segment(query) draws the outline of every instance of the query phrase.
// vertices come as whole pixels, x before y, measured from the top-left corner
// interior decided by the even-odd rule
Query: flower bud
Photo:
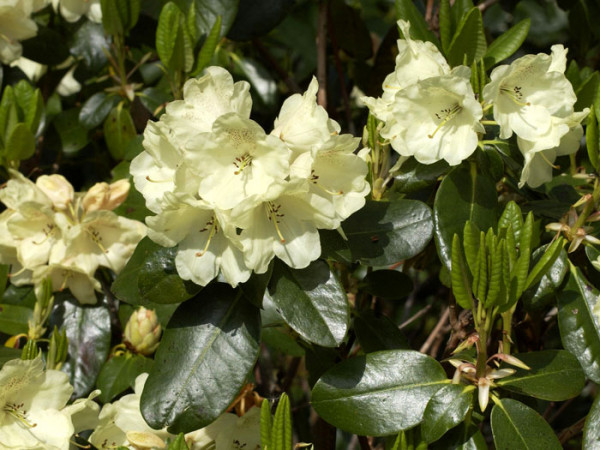
[[[83,208],[88,212],[100,210],[112,210],[119,206],[126,199],[130,186],[129,182],[124,179],[115,182],[110,185],[104,182],[97,183],[89,189],[83,198],[82,203]]]
[[[62,175],[55,174],[53,175],[41,175],[36,181],[37,186],[52,202],[55,208],[62,210],[66,209],[73,200],[74,198],[74,190],[72,186]]]
[[[155,351],[159,344],[160,336],[162,331],[155,311],[142,307],[132,314],[125,328],[124,335],[124,340],[127,347],[139,354],[146,355],[151,355]]]

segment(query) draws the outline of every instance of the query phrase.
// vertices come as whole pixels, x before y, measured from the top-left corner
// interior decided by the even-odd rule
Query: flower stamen
[[[253,157],[250,154],[246,153],[243,155],[235,158],[233,164],[237,169],[234,173],[235,175],[239,175],[245,168],[251,166]]]
[[[18,405],[16,404],[9,403],[4,406],[3,410],[12,416],[28,428],[34,428],[38,424],[29,422],[26,418],[26,412],[23,408],[24,405],[22,403]]]
[[[512,89],[507,87],[501,87],[500,90],[501,92],[506,94],[514,103],[520,106],[530,106],[530,102],[522,102],[523,97],[522,88],[519,86],[514,86]]]
[[[203,250],[196,253],[195,256],[199,257],[203,256],[206,252],[214,235],[218,233],[218,224],[214,216],[207,222],[205,227],[198,231],[203,232],[210,230],[209,235],[205,246]]]
[[[439,130],[445,125],[449,122],[463,109],[459,104],[455,104],[451,107],[442,109],[439,113],[435,113],[436,118],[441,121],[433,133],[428,135],[431,140]]]
[[[279,228],[280,218],[284,218],[284,214],[280,212],[281,205],[276,205],[271,202],[267,202],[267,216],[269,220],[274,224],[276,231],[281,243],[285,243],[286,242]]]

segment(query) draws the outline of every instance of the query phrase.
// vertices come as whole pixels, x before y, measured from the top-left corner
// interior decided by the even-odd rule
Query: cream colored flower
[[[0,448],[48,450],[68,450],[71,437],[75,430],[70,414],[82,414],[84,409],[92,406],[88,404],[80,405],[71,409],[64,409],[73,390],[65,373],[54,370],[43,370],[43,360],[39,357],[33,360],[13,360],[6,362],[0,371]]]
[[[41,6],[37,0],[4,0],[0,6],[0,63],[9,64],[21,57],[22,51],[22,47],[20,41],[34,37],[37,33],[38,29],[36,23],[29,17],[33,12]]]
[[[55,10],[60,10],[61,15],[69,22],[77,22],[84,14],[90,20],[99,24],[102,20],[102,13],[100,4],[100,0],[52,0],[52,4]]]
[[[223,414],[216,419],[213,423],[202,429],[186,434],[185,439],[191,450],[207,450],[212,448],[220,450],[258,450],[261,448],[260,431],[260,408],[256,407],[252,407],[243,416],[239,417],[234,414],[228,413]]]

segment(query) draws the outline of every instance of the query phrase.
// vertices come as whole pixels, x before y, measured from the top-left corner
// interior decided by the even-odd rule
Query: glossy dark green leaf
[[[479,60],[485,54],[487,47],[483,25],[482,17],[479,8],[472,8],[461,20],[450,44],[448,48],[447,57],[449,64],[454,67],[466,63],[468,67],[475,61]]]
[[[32,309],[36,302],[36,298],[33,286],[20,286],[18,287],[10,283],[6,289],[2,298],[2,303],[7,304],[15,305],[26,306]]]
[[[393,189],[403,193],[408,193],[420,190],[437,182],[438,178],[449,170],[449,166],[446,162],[442,160],[432,164],[420,164],[415,158],[411,158],[403,163],[394,179]]]
[[[420,11],[417,9],[412,0],[396,0],[397,18],[405,20],[411,24],[410,31],[411,38],[414,39],[433,42],[439,49],[440,43],[438,39],[429,28],[429,26]]]
[[[98,398],[103,403],[108,403],[121,393],[127,389],[134,386],[136,377],[141,374],[149,372],[153,364],[153,360],[140,355],[125,354],[113,357],[104,364],[98,376],[96,387],[102,391]]]
[[[14,359],[19,359],[21,355],[21,351],[20,349],[16,349],[10,348],[4,346],[0,346],[0,368],[7,362]]]
[[[258,307],[262,307],[263,299],[272,275],[274,262],[271,262],[268,269],[265,273],[261,274],[252,273],[248,281],[240,285],[241,290],[249,301]]]
[[[82,107],[79,113],[79,120],[84,127],[88,129],[92,129],[102,124],[110,112],[119,102],[119,97],[115,96],[110,96],[103,92],[99,92],[89,97]]]
[[[521,298],[525,306],[529,310],[538,310],[542,308],[550,302],[554,301],[555,295],[563,281],[567,271],[567,254],[565,250],[561,249],[560,253],[550,268],[546,270],[544,274],[538,282],[533,284],[530,288],[524,291]],[[545,253],[547,245],[537,248],[532,257],[532,264],[535,265]],[[587,249],[592,247],[585,247]]]
[[[484,61],[487,69],[511,56],[513,54],[519,49],[527,36],[531,23],[531,19],[527,18],[522,20],[495,39],[489,46],[484,55]]]
[[[412,291],[414,287],[411,277],[402,272],[390,269],[385,269],[369,272],[361,282],[365,291],[373,296],[392,299],[399,299],[408,296]]]
[[[391,265],[398,262],[412,257],[421,252],[429,242],[432,236],[433,226],[431,211],[428,206],[419,201],[402,199],[389,202],[369,202],[359,211],[343,222],[342,227],[348,240],[340,243],[349,250],[351,260],[358,261],[366,265],[377,266]]]
[[[434,234],[440,258],[449,270],[451,266],[451,247],[454,234],[462,235],[464,225],[469,219],[481,230],[486,230],[491,227],[495,227],[497,218],[497,196],[495,184],[489,177],[478,172],[477,167],[473,164],[466,163],[455,168],[444,178],[437,192],[434,204]]]
[[[599,294],[598,290],[585,279],[578,268],[569,263],[570,272],[566,286],[557,294],[558,308],[558,319],[563,346],[577,357],[587,377],[595,382],[600,384],[600,320],[597,313]]]
[[[271,297],[278,311],[287,323],[299,334],[308,341],[326,347],[334,347],[339,345],[347,333],[349,321],[349,307],[346,293],[325,262],[319,260],[312,263],[305,269],[292,269],[282,263],[276,263],[273,272],[270,288]]]
[[[595,101],[600,83],[600,73],[595,71],[586,79],[585,79],[576,91],[577,101],[574,107],[576,111],[579,111],[586,107],[591,106]]]
[[[550,401],[562,401],[579,395],[585,383],[585,376],[575,356],[564,350],[546,350],[542,351],[517,354],[513,355],[532,369],[526,370],[518,368],[516,373],[508,377],[497,380],[496,384],[503,388],[516,393]]]
[[[112,286],[112,291],[119,299],[131,304],[145,306],[151,303],[180,303],[192,297],[200,291],[202,287],[180,278],[177,273],[174,262],[177,248],[165,248],[155,243],[146,237],[137,246],[132,256],[123,270],[119,273]]]
[[[524,287],[524,289],[527,289],[533,285],[538,283],[544,275],[548,273],[548,272],[562,252],[564,243],[562,238],[558,238],[546,247],[543,254],[531,269],[527,277]]]
[[[272,350],[278,351],[285,355],[300,357],[304,356],[305,351],[289,333],[289,328],[285,327],[271,327],[273,326],[263,328],[262,333],[262,343],[268,346]]]
[[[118,161],[123,159],[128,142],[137,136],[137,132],[130,113],[128,109],[121,103],[112,109],[105,120],[103,129],[105,141],[111,156]]]
[[[88,131],[83,127],[79,121],[79,107],[61,112],[54,118],[53,123],[55,128],[59,135],[62,146],[62,151],[66,154],[73,154],[87,145],[89,141]]]
[[[102,25],[91,21],[85,21],[77,30],[73,35],[70,45],[70,50],[72,54],[82,60],[84,65],[93,73],[100,71],[107,63],[107,59],[105,49],[110,47],[107,37],[104,32]]]
[[[237,41],[248,41],[266,34],[281,22],[294,5],[294,0],[245,0],[240,2],[238,11],[234,21],[227,35],[228,38]]]
[[[168,425],[170,432],[188,432],[206,426],[217,418],[235,398],[258,357],[260,334],[260,311],[244,299],[240,291],[216,282],[204,290],[200,298],[193,299],[179,306],[165,330],[141,398],[141,410],[147,422],[153,427],[158,429]]]
[[[0,332],[10,335],[16,335],[22,333],[27,333],[28,329],[28,322],[32,317],[33,312],[31,308],[24,306],[5,304],[0,304]]]
[[[474,388],[469,386],[450,384],[438,390],[432,397],[425,408],[422,426],[422,433],[427,442],[432,442],[436,441],[440,438],[449,430],[463,421],[472,403],[473,399]]]
[[[588,413],[583,432],[583,448],[587,450],[596,450],[600,449],[600,396],[597,395]]]
[[[27,125],[24,123],[19,123],[11,131],[6,141],[5,156],[9,161],[24,160],[30,158],[35,153],[36,144],[34,136]]]
[[[210,31],[216,21],[218,16],[221,16],[222,22],[222,26],[221,35],[226,35],[231,27],[237,15],[239,0],[179,0],[178,3],[183,6],[182,11],[188,11],[192,2],[194,3],[196,12],[195,16],[198,35],[207,35]]]
[[[361,435],[383,436],[397,433],[401,430],[409,429],[421,422],[427,404],[432,396],[448,381],[444,370],[437,361],[419,352],[406,350],[395,350],[378,352],[352,358],[341,363],[326,372],[315,385],[312,392],[312,405],[323,419],[342,430]]]
[[[532,449],[558,450],[563,449],[561,445],[549,424],[534,410],[520,402],[508,398],[500,400],[500,404],[496,404],[493,408],[491,414],[491,426],[495,445],[497,450],[523,450]]]
[[[216,22],[210,32],[207,36],[198,55],[193,72],[190,73],[190,76],[196,76],[200,74],[204,68],[208,66],[214,54],[220,40],[220,34],[222,22],[221,17],[217,16]]]
[[[69,56],[69,50],[65,43],[64,37],[60,33],[53,29],[45,27],[38,27],[36,36],[21,42],[23,49],[23,56],[41,64],[50,65],[57,65],[66,60]]]
[[[384,350],[411,349],[407,339],[392,320],[385,316],[378,317],[370,310],[356,312],[353,323],[355,332],[362,349],[365,353],[369,353]]]
[[[437,441],[429,446],[429,450],[446,450],[450,449],[455,450],[488,450],[488,446],[484,437],[479,428],[471,422],[470,426],[466,426],[465,421],[458,426],[452,429],[444,435],[443,439]]]
[[[257,94],[257,98],[263,105],[272,106],[274,105],[277,97],[277,83],[268,70],[264,67],[262,63],[257,60],[250,57],[237,57],[233,59],[238,69],[241,73],[250,83],[255,93]]]
[[[74,388],[73,396],[77,398],[82,397],[89,393],[95,385],[96,379],[108,355],[111,339],[110,314],[107,307],[103,305],[95,306],[82,306],[73,301],[63,301],[56,306],[52,314],[50,323],[66,331],[70,358],[65,362],[63,369],[70,377],[70,381]]]

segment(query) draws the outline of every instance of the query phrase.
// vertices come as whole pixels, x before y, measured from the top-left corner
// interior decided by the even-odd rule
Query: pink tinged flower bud
[[[72,186],[62,175],[55,174],[53,175],[41,175],[36,181],[37,186],[52,202],[55,208],[59,210],[65,210],[74,198],[74,190]]]
[[[88,212],[100,210],[112,210],[119,206],[126,199],[130,186],[129,182],[124,179],[115,182],[110,185],[104,182],[97,183],[89,189],[83,198],[82,203],[84,209]]]
[[[125,328],[124,335],[124,340],[127,347],[139,354],[148,356],[152,354],[158,347],[162,330],[155,311],[141,307],[132,314]]]

